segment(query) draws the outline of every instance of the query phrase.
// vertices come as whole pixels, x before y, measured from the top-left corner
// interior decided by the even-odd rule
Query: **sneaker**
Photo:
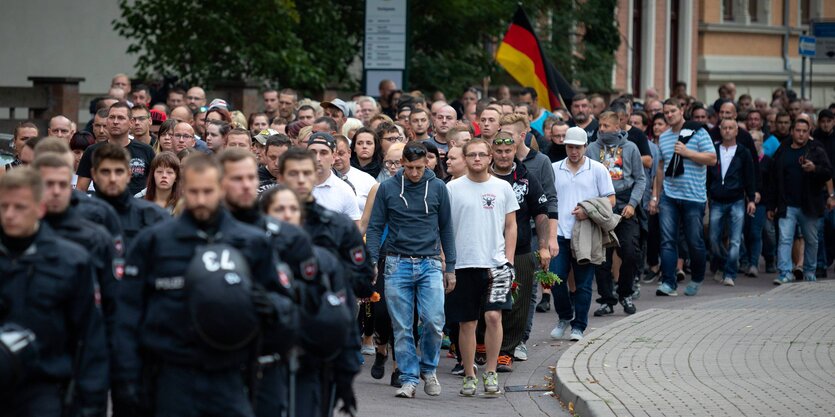
[[[802,268],[798,267],[797,266],[794,270],[793,268],[792,274],[794,275],[794,279],[795,281],[799,281],[803,280],[803,272]]]
[[[482,374],[482,379],[485,393],[490,394],[495,394],[499,392],[498,380],[498,376],[496,372],[491,371]]]
[[[794,279],[787,275],[780,277],[777,278],[772,282],[776,285],[780,285],[790,283],[794,281]]]
[[[515,350],[514,351],[514,358],[519,361],[527,361],[528,357],[528,353],[527,348],[524,342],[520,342],[520,344],[516,346]]]
[[[570,340],[573,341],[579,341],[583,339],[583,331],[575,328],[572,328],[570,336]]]
[[[824,279],[827,278],[827,272],[826,268],[817,268],[815,273],[815,277],[818,278]]]
[[[558,324],[555,327],[550,334],[551,338],[556,339],[562,339],[566,330],[567,330],[570,325],[570,321],[566,320],[559,320]]]
[[[667,284],[665,283],[661,283],[658,287],[656,291],[656,295],[659,296],[676,296],[678,295],[677,291]]]
[[[687,286],[684,291],[685,296],[693,296],[697,295],[702,283],[699,283],[691,281]]]
[[[600,307],[594,312],[594,316],[599,317],[613,314],[614,312],[613,306],[603,303],[605,304],[600,304]]]
[[[813,275],[808,276],[804,277],[804,281],[809,282],[815,282],[817,281],[817,277]]]
[[[536,312],[547,312],[549,311],[551,307],[550,300],[550,294],[543,294],[541,299],[539,303],[537,304],[535,308]]]
[[[640,280],[637,279],[637,276],[635,280],[633,280],[633,284],[632,288],[633,292],[632,296],[633,300],[636,300],[640,298],[641,290],[641,285]]]
[[[641,280],[645,283],[651,283],[658,279],[660,275],[660,269],[657,271],[652,271],[652,269],[648,268],[645,272]]]
[[[462,387],[459,393],[462,396],[473,396],[476,394],[477,386],[477,378],[469,376],[464,376]]]
[[[476,347],[476,351],[474,359],[474,362],[479,365],[485,365],[486,363],[486,346],[482,344],[478,344]]]
[[[412,383],[404,383],[396,392],[396,397],[401,398],[414,398],[416,390],[416,384]]]
[[[722,283],[725,277],[724,276],[724,272],[720,270],[716,270],[718,271],[714,272],[714,278],[713,276],[714,281],[718,283]]]
[[[755,266],[750,266],[746,272],[746,276],[754,278],[758,277],[758,268]]]
[[[774,261],[770,262],[767,261],[766,263],[766,267],[765,269],[766,273],[776,273],[777,271]]]
[[[735,282],[734,279],[730,278],[724,278],[723,282],[722,282],[724,286],[728,286],[732,287],[735,286]]]
[[[676,273],[676,278],[677,282],[682,282],[686,279],[686,275],[684,270],[678,270]]]
[[[366,356],[370,356],[375,355],[376,351],[375,347],[372,345],[363,345],[361,348],[361,354]]]
[[[633,298],[631,297],[625,297],[620,300],[620,303],[623,307],[625,313],[630,315],[636,313],[636,308],[633,302]]]
[[[512,366],[513,358],[509,355],[499,355],[497,361],[497,367],[496,372],[506,373],[513,371]]]
[[[424,382],[424,390],[427,395],[432,396],[436,396],[440,395],[441,391],[441,386],[438,379],[436,374],[434,372],[427,374],[422,374],[421,378]]]
[[[461,363],[457,363],[451,372],[453,375],[460,376],[464,376],[465,374],[463,366]],[[477,374],[478,367],[474,364],[473,366],[474,370],[474,374]]]
[[[441,348],[448,351],[451,345],[451,341],[449,337],[450,336],[444,335],[444,336],[442,340]]]
[[[394,387],[400,388],[402,385],[400,380],[401,372],[399,369],[395,369],[392,373],[390,381],[390,385]]]
[[[377,379],[382,379],[384,375],[385,371],[385,364],[387,360],[387,356],[377,352],[375,356],[375,359],[370,371],[372,378]]]

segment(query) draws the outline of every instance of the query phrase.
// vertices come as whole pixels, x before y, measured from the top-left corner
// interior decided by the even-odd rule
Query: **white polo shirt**
[[[576,219],[571,213],[580,202],[593,198],[610,196],[616,194],[607,168],[603,164],[584,156],[585,161],[582,166],[576,173],[572,173],[567,166],[568,158],[552,164],[555,176],[555,184],[558,207],[558,235],[566,239],[571,239],[573,227]]]
[[[350,167],[349,171],[345,175],[353,186],[356,192],[356,198],[361,214],[364,210],[368,196],[374,185],[378,184],[374,177],[354,167]]]
[[[331,173],[327,180],[322,184],[314,186],[312,193],[317,203],[327,209],[341,213],[356,221],[361,219],[361,215],[353,189],[349,185],[332,173]]]

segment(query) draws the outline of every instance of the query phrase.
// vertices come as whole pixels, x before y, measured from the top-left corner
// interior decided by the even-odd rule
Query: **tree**
[[[205,0],[198,2],[191,0],[119,0],[121,16],[113,22],[114,29],[122,36],[131,41],[127,52],[138,55],[137,65],[140,79],[155,75],[175,75],[185,82],[210,87],[215,82],[225,80],[249,80],[264,81],[276,87],[291,87],[310,92],[318,92],[331,83],[353,86],[357,82],[349,77],[348,66],[359,51],[361,41],[362,7],[356,7],[357,0],[306,0],[298,3],[292,0]]]

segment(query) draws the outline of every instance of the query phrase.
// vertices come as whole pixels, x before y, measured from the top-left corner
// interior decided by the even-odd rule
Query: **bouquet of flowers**
[[[550,289],[552,286],[561,284],[562,281],[558,275],[552,272],[543,270],[540,270],[535,273],[534,279],[545,289]]]
[[[519,291],[519,284],[515,278],[514,279],[511,284],[510,292],[512,300],[512,301],[515,305]]]

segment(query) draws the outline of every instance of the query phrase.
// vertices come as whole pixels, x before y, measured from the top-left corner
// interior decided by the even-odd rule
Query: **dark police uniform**
[[[104,415],[107,403],[108,377],[108,359],[102,315],[94,302],[94,273],[90,266],[90,255],[77,244],[61,238],[42,221],[39,229],[31,240],[10,239],[0,232],[0,295],[3,305],[0,312],[0,324],[14,323],[33,332],[36,337],[37,360],[25,366],[26,378],[9,392],[0,392],[0,415],[61,417],[62,402],[69,385],[73,387],[74,407],[84,410],[85,415]]]
[[[97,304],[101,306],[105,321],[107,334],[112,334],[112,324],[116,301],[116,281],[114,277],[113,264],[115,253],[112,237],[103,227],[81,217],[77,208],[71,206],[61,214],[47,214],[44,220],[59,236],[81,245],[90,254],[90,265],[93,269],[97,278],[95,292]]]
[[[340,259],[350,272],[348,278],[351,283],[355,296],[361,298],[371,297],[373,290],[371,284],[373,276],[373,267],[368,257],[364,241],[355,223],[345,215],[327,209],[317,204],[315,200],[306,204],[306,214],[304,228],[310,235],[314,244],[330,251]]]
[[[100,199],[92,197],[81,191],[77,190],[73,190],[71,198],[70,205],[78,210],[79,214],[84,218],[94,223],[101,225],[107,230],[114,240],[114,246],[118,255],[122,255],[125,249],[122,241],[123,231],[119,217],[114,208],[106,202]]]
[[[154,225],[170,217],[168,212],[150,201],[134,198],[127,190],[121,195],[114,198],[109,197],[97,192],[96,197],[106,202],[114,208],[118,216],[123,233],[123,248],[129,247],[134,237],[141,231],[147,227]]]
[[[146,379],[151,379],[156,388],[147,388],[154,397],[156,416],[254,416],[248,399],[242,368],[253,359],[251,346],[223,351],[208,346],[197,333],[188,311],[184,276],[198,247],[211,243],[229,245],[241,252],[247,261],[253,282],[262,285],[269,293],[269,301],[274,307],[270,331],[283,335],[285,343],[293,345],[295,324],[290,322],[295,308],[291,300],[278,294],[286,291],[291,285],[287,276],[279,271],[273,254],[263,232],[236,220],[222,207],[208,225],[200,225],[188,211],[179,217],[150,227],[138,235],[128,251],[124,279],[120,282],[119,305],[116,314],[114,349],[119,353],[114,362],[114,407],[118,401],[120,409],[129,408],[139,402],[136,393],[144,370]],[[156,368],[155,375],[148,375],[149,364]]]

